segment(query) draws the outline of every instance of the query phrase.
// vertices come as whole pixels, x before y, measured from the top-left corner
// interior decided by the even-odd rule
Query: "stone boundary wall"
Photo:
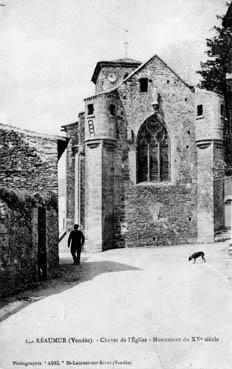
[[[38,207],[44,207],[45,211],[46,256],[46,278],[55,277],[58,273],[59,258],[58,253],[58,159],[64,150],[67,143],[65,138],[58,136],[51,136],[8,126],[0,124],[0,205],[0,264],[1,294],[10,294],[22,288],[26,288],[38,280],[39,276],[38,245],[38,235],[39,231],[38,220]]]
[[[4,187],[19,190],[26,190],[33,193],[35,192],[44,193],[51,191],[57,194],[58,192],[58,172],[57,165],[58,157],[57,140],[44,136],[39,136],[32,135],[27,131],[22,131],[6,128],[2,125],[0,125],[0,155],[1,159],[0,166],[0,185]]]
[[[42,206],[46,208],[47,222],[46,226],[49,230],[46,243],[47,261],[47,278],[57,277],[59,263],[57,241],[58,235],[57,218],[57,206],[56,201],[53,197],[45,200],[37,196],[33,198],[27,192],[15,192],[0,188],[0,296],[6,296],[34,285],[39,280],[38,259],[38,206]]]

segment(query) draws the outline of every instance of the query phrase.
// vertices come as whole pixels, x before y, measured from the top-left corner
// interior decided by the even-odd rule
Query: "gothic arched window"
[[[169,181],[169,145],[168,140],[167,133],[165,129],[162,124],[153,118],[154,119],[148,119],[142,126],[139,131],[137,141],[137,182],[144,182],[149,181],[156,182]]]

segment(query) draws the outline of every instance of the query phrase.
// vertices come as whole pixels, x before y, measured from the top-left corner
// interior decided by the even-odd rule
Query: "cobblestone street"
[[[19,294],[16,299],[9,301],[1,310],[2,320],[12,313],[17,312],[0,323],[1,336],[0,368],[11,369],[17,367],[31,367],[28,362],[38,362],[32,367],[49,368],[51,361],[56,361],[52,368],[79,367],[85,368],[99,367],[103,368],[164,369],[232,369],[232,332],[231,327],[232,305],[232,293],[230,279],[232,268],[225,243],[217,243],[213,245],[164,247],[153,249],[119,249],[91,255],[83,253],[82,264],[78,266],[72,265],[69,254],[61,253],[61,277],[56,280],[48,281],[32,290]],[[189,254],[200,249],[205,251],[207,263],[202,263],[199,259],[195,265],[188,261]],[[54,342],[59,337],[61,342]],[[172,342],[165,341],[170,338]]]

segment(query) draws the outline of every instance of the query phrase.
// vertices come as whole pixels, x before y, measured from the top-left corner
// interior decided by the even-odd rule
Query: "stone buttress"
[[[86,248],[88,252],[100,251],[113,248],[114,246],[114,238],[113,240],[114,228],[114,152],[116,139],[115,120],[112,114],[112,99],[110,93],[104,93],[85,99],[86,106],[85,117],[85,159],[86,167],[85,210],[85,224]]]
[[[223,136],[224,118],[222,115],[223,98],[212,92],[202,90],[198,90],[196,94],[196,109],[197,113],[196,124],[197,165],[197,218],[198,242],[214,242],[214,232],[223,225],[223,188],[224,166],[224,157]]]

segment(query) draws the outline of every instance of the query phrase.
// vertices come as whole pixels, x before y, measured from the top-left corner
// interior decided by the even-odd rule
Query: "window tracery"
[[[141,128],[138,134],[137,145],[137,181],[138,183],[147,181],[152,182],[161,182],[169,180],[169,142],[166,130],[161,123],[153,118],[146,121]]]

